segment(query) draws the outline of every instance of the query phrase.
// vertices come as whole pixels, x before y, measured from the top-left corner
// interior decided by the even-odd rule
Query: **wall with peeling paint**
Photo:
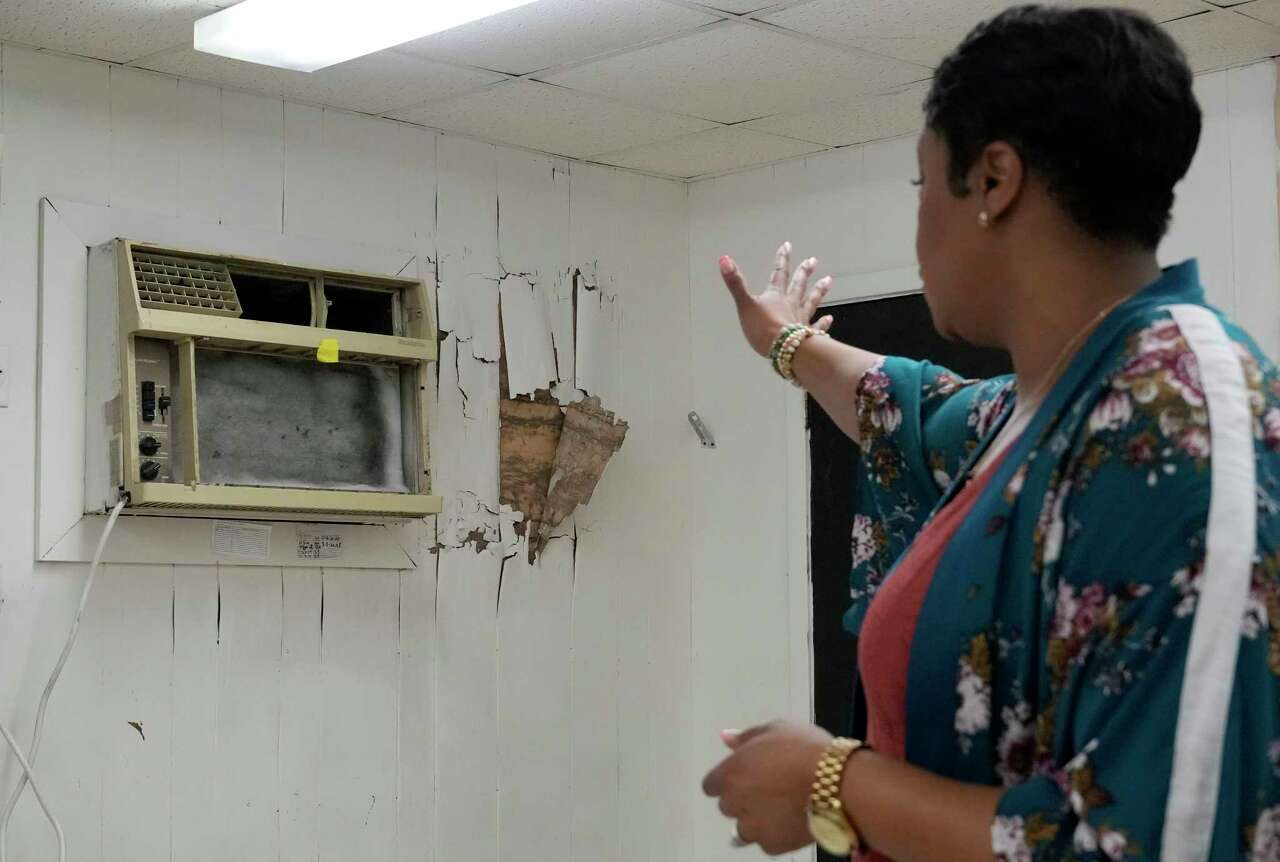
[[[262,233],[401,252],[407,270],[436,283],[442,350],[430,421],[436,491],[449,501],[440,521],[406,527],[401,536],[420,568],[398,571],[108,565],[92,600],[78,646],[53,701],[38,769],[79,862],[258,860],[539,860],[708,859],[696,844],[717,818],[698,795],[693,722],[696,708],[690,501],[697,444],[684,419],[691,402],[687,190],[685,185],[493,146],[417,128],[5,45],[0,52],[0,356],[7,355],[8,407],[0,407],[0,485],[9,497],[0,531],[0,715],[26,739],[39,693],[70,623],[86,566],[32,563],[38,201],[43,196]],[[588,391],[632,425],[589,506],[561,526],[535,567],[528,566],[498,500],[498,366],[501,320],[514,393],[549,386],[566,402]],[[53,839],[27,794],[11,840],[11,859],[50,859]],[[7,753],[0,754],[0,786],[11,787],[17,772]],[[716,727],[703,727],[697,739],[714,742]],[[729,852],[717,826],[715,852]]]

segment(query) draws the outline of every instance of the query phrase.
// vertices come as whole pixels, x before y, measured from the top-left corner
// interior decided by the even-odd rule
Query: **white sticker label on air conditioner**
[[[297,558],[301,560],[334,560],[341,559],[343,550],[343,539],[341,534],[336,532],[305,529],[299,529],[297,536]]]
[[[267,560],[269,556],[271,527],[263,525],[227,522],[216,522],[213,529],[213,547],[215,555],[256,560]]]

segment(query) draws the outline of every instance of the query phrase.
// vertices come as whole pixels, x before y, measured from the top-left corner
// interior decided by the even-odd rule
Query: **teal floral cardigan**
[[[954,779],[1006,787],[992,830],[993,856],[1004,862],[1059,860],[1237,860],[1280,862],[1280,373],[1243,332],[1207,309],[1194,261],[1166,270],[1161,279],[1113,312],[1093,333],[996,473],[940,563],[917,624],[908,671],[906,750],[908,761]],[[866,374],[858,390],[863,474],[853,532],[852,604],[844,623],[856,635],[874,593],[927,519],[943,505],[1010,412],[1015,396],[1012,378],[970,382],[929,363],[890,357]],[[1198,603],[1211,582],[1214,609],[1197,614]],[[1189,317],[1208,327],[1209,336],[1188,337]],[[1246,466],[1241,481],[1224,474],[1232,458]],[[1225,428],[1231,415],[1242,417],[1235,444]],[[1226,600],[1226,635],[1211,628]]]

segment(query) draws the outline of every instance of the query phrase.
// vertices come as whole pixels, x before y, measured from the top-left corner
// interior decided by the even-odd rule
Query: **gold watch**
[[[861,838],[845,813],[840,793],[843,773],[849,757],[857,751],[867,747],[862,741],[838,737],[828,746],[819,762],[807,810],[808,824],[812,836],[820,848],[833,856],[848,857],[862,850]]]

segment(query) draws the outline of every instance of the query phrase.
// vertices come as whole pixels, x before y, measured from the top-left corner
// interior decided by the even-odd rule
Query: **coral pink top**
[[[953,498],[923,529],[877,592],[869,608],[859,639],[859,670],[868,703],[868,744],[880,754],[901,760],[905,759],[906,702],[910,653],[918,616],[937,567],[952,538],[973,507],[1003,459],[1003,454]],[[866,862],[892,862],[873,850],[861,857]]]

